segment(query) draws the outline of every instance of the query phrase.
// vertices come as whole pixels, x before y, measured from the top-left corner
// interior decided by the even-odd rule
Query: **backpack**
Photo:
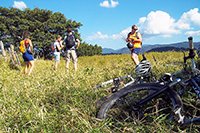
[[[54,52],[55,50],[54,43],[51,43],[50,47],[51,45],[51,51]]]
[[[76,45],[75,37],[73,33],[71,34],[67,34],[65,40],[66,47],[67,49],[71,49],[72,47]]]
[[[25,53],[26,49],[25,44],[23,39],[20,43],[19,50],[21,53]]]
[[[54,52],[60,52],[60,50],[58,50],[57,45],[55,48],[54,43],[51,43],[51,51]]]

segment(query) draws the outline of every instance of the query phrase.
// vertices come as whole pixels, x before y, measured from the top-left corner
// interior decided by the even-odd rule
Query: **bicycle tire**
[[[125,87],[112,95],[102,104],[97,114],[97,118],[99,119],[103,119],[107,118],[108,112],[113,109],[115,110],[121,99],[121,102],[126,102],[126,104],[127,104],[128,101],[125,101],[127,96],[131,94],[131,98],[136,98],[136,92],[139,91],[146,91],[146,93],[143,98],[144,99],[149,96],[153,93],[158,91],[167,86],[157,83],[143,83],[139,84],[133,84],[126,87]],[[140,119],[143,117],[140,115],[144,115],[140,109],[137,110],[137,106],[139,106],[133,103],[139,103],[141,100],[141,96],[140,98],[139,96],[140,100],[136,101],[131,101],[132,99],[131,100],[127,99],[132,103],[128,105],[125,105],[125,108],[122,107],[122,110],[116,111],[116,113],[118,112],[120,113],[118,114],[123,116],[116,116],[119,115],[117,114],[111,114],[110,118],[115,117],[118,119],[122,119],[127,120],[130,118],[133,120],[134,119]],[[161,94],[166,94],[172,104],[174,110],[179,107],[182,107],[182,102],[178,94],[173,90],[169,88],[167,90]],[[148,101],[151,102],[153,98],[158,99],[154,97]],[[130,114],[133,116],[134,116],[134,118],[130,117]],[[130,108],[131,106],[131,110],[126,108]],[[120,107],[122,105],[119,105],[119,109]]]

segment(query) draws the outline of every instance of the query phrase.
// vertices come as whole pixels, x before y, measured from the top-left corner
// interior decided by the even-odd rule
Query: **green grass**
[[[94,91],[94,86],[99,83],[112,78],[125,75],[130,73],[134,74],[133,70],[135,66],[130,58],[130,55],[111,55],[107,56],[80,57],[78,63],[78,71],[74,73],[72,62],[70,68],[70,72],[66,74],[65,67],[65,61],[62,60],[57,71],[53,71],[52,67],[53,61],[35,60],[35,67],[31,76],[27,76],[23,74],[22,68],[14,69],[10,67],[8,61],[5,61],[1,56],[0,61],[0,132],[53,132],[51,133],[59,132],[90,132],[92,133],[105,132],[166,132],[174,130],[179,132],[179,128],[174,123],[172,124],[166,120],[164,116],[157,119],[151,123],[139,123],[119,122],[115,123],[108,120],[102,121],[96,120],[96,114],[97,110],[96,105],[96,101],[109,93],[104,90]],[[165,72],[173,72],[180,69],[181,65],[176,62],[182,62],[182,53],[174,52],[168,52],[164,53],[152,53],[146,54],[152,65],[154,73],[159,76]],[[193,126],[185,129],[187,131],[192,131],[196,132],[198,128]],[[156,59],[156,63],[153,59],[154,55]]]

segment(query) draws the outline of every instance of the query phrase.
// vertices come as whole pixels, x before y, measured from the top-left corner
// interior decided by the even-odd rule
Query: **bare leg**
[[[28,75],[30,75],[31,74],[34,67],[34,61],[35,60],[29,62],[29,70]]]
[[[131,57],[135,64],[138,65],[139,63],[139,59],[137,54],[133,53],[132,53]]]
[[[59,62],[60,61],[55,61],[55,64],[54,69],[57,70]]]
[[[69,72],[69,69],[70,59],[66,59],[66,72]]]
[[[24,74],[27,74],[28,72],[29,62],[25,62],[26,66],[25,64]]]
[[[60,62],[60,53],[59,52],[55,52],[54,55],[55,61],[54,70],[57,70],[58,66],[58,65]]]
[[[74,66],[74,70],[77,71],[77,63],[78,57],[77,59],[76,51],[74,50],[72,50],[71,53]]]
[[[74,70],[77,71],[77,61],[75,61],[74,64]]]
[[[69,67],[71,55],[71,51],[69,50],[67,50],[66,53],[66,70],[67,74],[69,71]]]

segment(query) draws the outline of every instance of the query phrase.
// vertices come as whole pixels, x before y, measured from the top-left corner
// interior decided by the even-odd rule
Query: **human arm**
[[[130,32],[127,36],[126,41],[127,42],[131,42],[130,35],[131,34]]]
[[[30,48],[30,52],[33,53],[33,51],[34,51],[32,42],[29,38],[28,41]]]
[[[63,42],[65,41],[63,40],[61,40],[60,43],[60,50],[64,48]]]
[[[76,39],[76,44],[77,42],[76,49],[78,49],[80,45],[80,40],[78,39]]]

